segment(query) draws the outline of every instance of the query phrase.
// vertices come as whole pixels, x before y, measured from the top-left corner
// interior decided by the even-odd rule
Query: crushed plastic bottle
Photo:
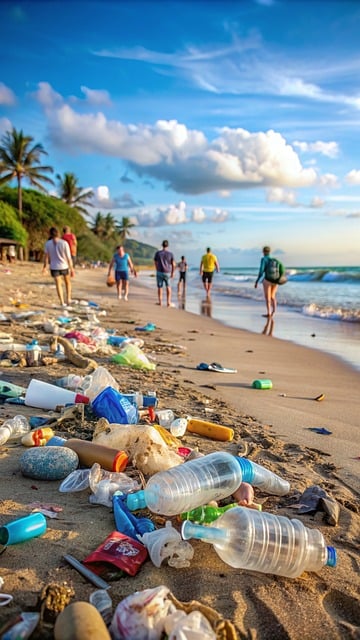
[[[16,415],[15,417],[5,421],[0,428],[0,445],[4,444],[8,441],[16,440],[16,439],[20,438],[30,431],[30,426],[26,417],[22,415]]]

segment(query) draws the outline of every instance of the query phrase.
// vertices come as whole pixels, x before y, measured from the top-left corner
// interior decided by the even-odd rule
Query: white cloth
[[[69,269],[71,264],[71,255],[69,246],[67,242],[61,239],[56,238],[48,240],[45,245],[45,251],[48,256],[51,270],[60,270]]]

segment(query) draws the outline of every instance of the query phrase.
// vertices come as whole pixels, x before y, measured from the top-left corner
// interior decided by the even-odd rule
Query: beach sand
[[[292,579],[231,568],[221,560],[211,546],[200,541],[190,541],[196,552],[189,568],[175,569],[164,564],[158,569],[148,559],[135,577],[127,577],[111,583],[110,592],[114,607],[125,597],[138,590],[165,584],[180,601],[198,600],[212,607],[235,624],[240,638],[275,639],[347,639],[360,637],[359,577],[360,555],[359,467],[360,463],[359,425],[360,405],[358,386],[360,374],[338,360],[320,352],[266,336],[227,327],[210,318],[156,305],[156,290],[143,287],[140,278],[131,279],[129,301],[117,301],[114,289],[105,287],[106,269],[79,270],[74,281],[73,298],[97,301],[108,315],[99,318],[103,327],[117,329],[117,334],[144,338],[143,351],[156,362],[156,371],[138,370],[109,363],[109,355],[93,355],[95,360],[109,369],[125,393],[130,389],[156,390],[160,408],[171,408],[177,417],[191,415],[233,428],[236,435],[231,443],[217,442],[187,433],[182,439],[183,446],[199,449],[203,454],[217,449],[245,455],[289,480],[291,487],[290,494],[280,498],[255,491],[255,500],[263,505],[264,511],[301,520],[304,525],[321,530],[327,544],[337,548],[338,565]],[[28,513],[34,501],[62,506],[57,519],[48,519],[46,535],[9,548],[1,555],[0,576],[4,581],[3,591],[14,595],[13,603],[0,609],[0,628],[20,612],[38,609],[41,590],[51,582],[71,585],[75,592],[74,600],[87,600],[94,587],[62,560],[65,553],[71,554],[80,560],[96,549],[115,528],[113,514],[109,508],[89,504],[90,491],[75,493],[59,493],[59,482],[35,481],[21,476],[18,461],[25,448],[9,444],[0,448],[1,471],[0,525]],[[29,309],[45,313],[35,317],[36,327],[22,321],[1,324],[0,330],[11,333],[17,342],[25,342],[36,336],[41,344],[48,344],[50,338],[41,330],[41,319],[59,315],[55,290],[51,278],[43,276],[39,264],[17,264],[2,268],[2,313],[17,312],[10,299],[28,304]],[[297,515],[296,506],[303,491],[311,485],[319,485],[338,502],[340,509],[339,523],[336,527],[326,524],[323,513]],[[0,361],[1,378],[26,387],[33,377],[50,382],[68,373],[83,373],[68,361],[35,368],[3,368]],[[78,423],[66,423],[55,432],[60,436],[91,438],[95,423],[88,420],[82,430]],[[16,414],[41,415],[41,411],[3,403],[0,407],[0,420]],[[200,362],[216,362],[238,370],[234,375],[195,369]],[[252,389],[252,380],[267,377],[274,383],[271,390]],[[50,620],[32,638],[53,638]],[[150,322],[156,325],[155,331],[138,333],[134,328]],[[332,433],[324,437],[308,429],[323,426]],[[322,393],[326,396],[321,403],[313,399]]]

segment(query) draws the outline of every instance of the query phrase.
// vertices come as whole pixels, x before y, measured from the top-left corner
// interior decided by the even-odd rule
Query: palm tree
[[[95,235],[101,238],[104,236],[105,226],[104,220],[104,216],[99,212],[98,211],[94,220],[91,230]]]
[[[116,226],[116,231],[119,235],[122,243],[126,241],[126,237],[131,235],[130,230],[131,229],[136,226],[135,224],[131,222],[129,217],[122,217],[122,219]]]
[[[114,216],[110,212],[105,216],[99,212],[98,212],[95,218],[93,225],[91,229],[95,235],[104,240],[115,239],[117,234],[116,223]]]
[[[20,221],[22,221],[22,180],[26,179],[34,186],[45,192],[46,190],[41,183],[42,181],[53,185],[53,180],[44,174],[44,172],[53,172],[53,168],[49,166],[44,166],[40,164],[40,158],[42,154],[48,155],[41,144],[32,144],[34,140],[31,136],[25,136],[22,130],[18,131],[14,128],[10,131],[7,131],[1,139],[0,150],[0,186],[14,179],[17,181],[18,203],[18,208]]]
[[[70,206],[87,215],[88,213],[84,206],[94,206],[90,201],[94,194],[90,188],[86,190],[78,185],[78,178],[72,173],[64,173],[63,177],[59,174],[56,175],[59,185],[60,199],[62,200]]]

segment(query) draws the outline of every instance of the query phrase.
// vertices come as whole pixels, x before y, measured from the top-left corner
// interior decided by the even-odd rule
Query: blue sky
[[[0,136],[13,126],[42,143],[49,155],[46,161],[57,173],[74,172],[83,188],[92,188],[96,195],[92,215],[99,211],[132,218],[136,225],[131,237],[158,247],[166,237],[177,258],[185,252],[189,262],[196,265],[208,245],[217,255],[222,266],[257,266],[262,246],[268,243],[287,266],[360,265],[360,2],[314,0],[160,1],[4,1],[0,4]]]

